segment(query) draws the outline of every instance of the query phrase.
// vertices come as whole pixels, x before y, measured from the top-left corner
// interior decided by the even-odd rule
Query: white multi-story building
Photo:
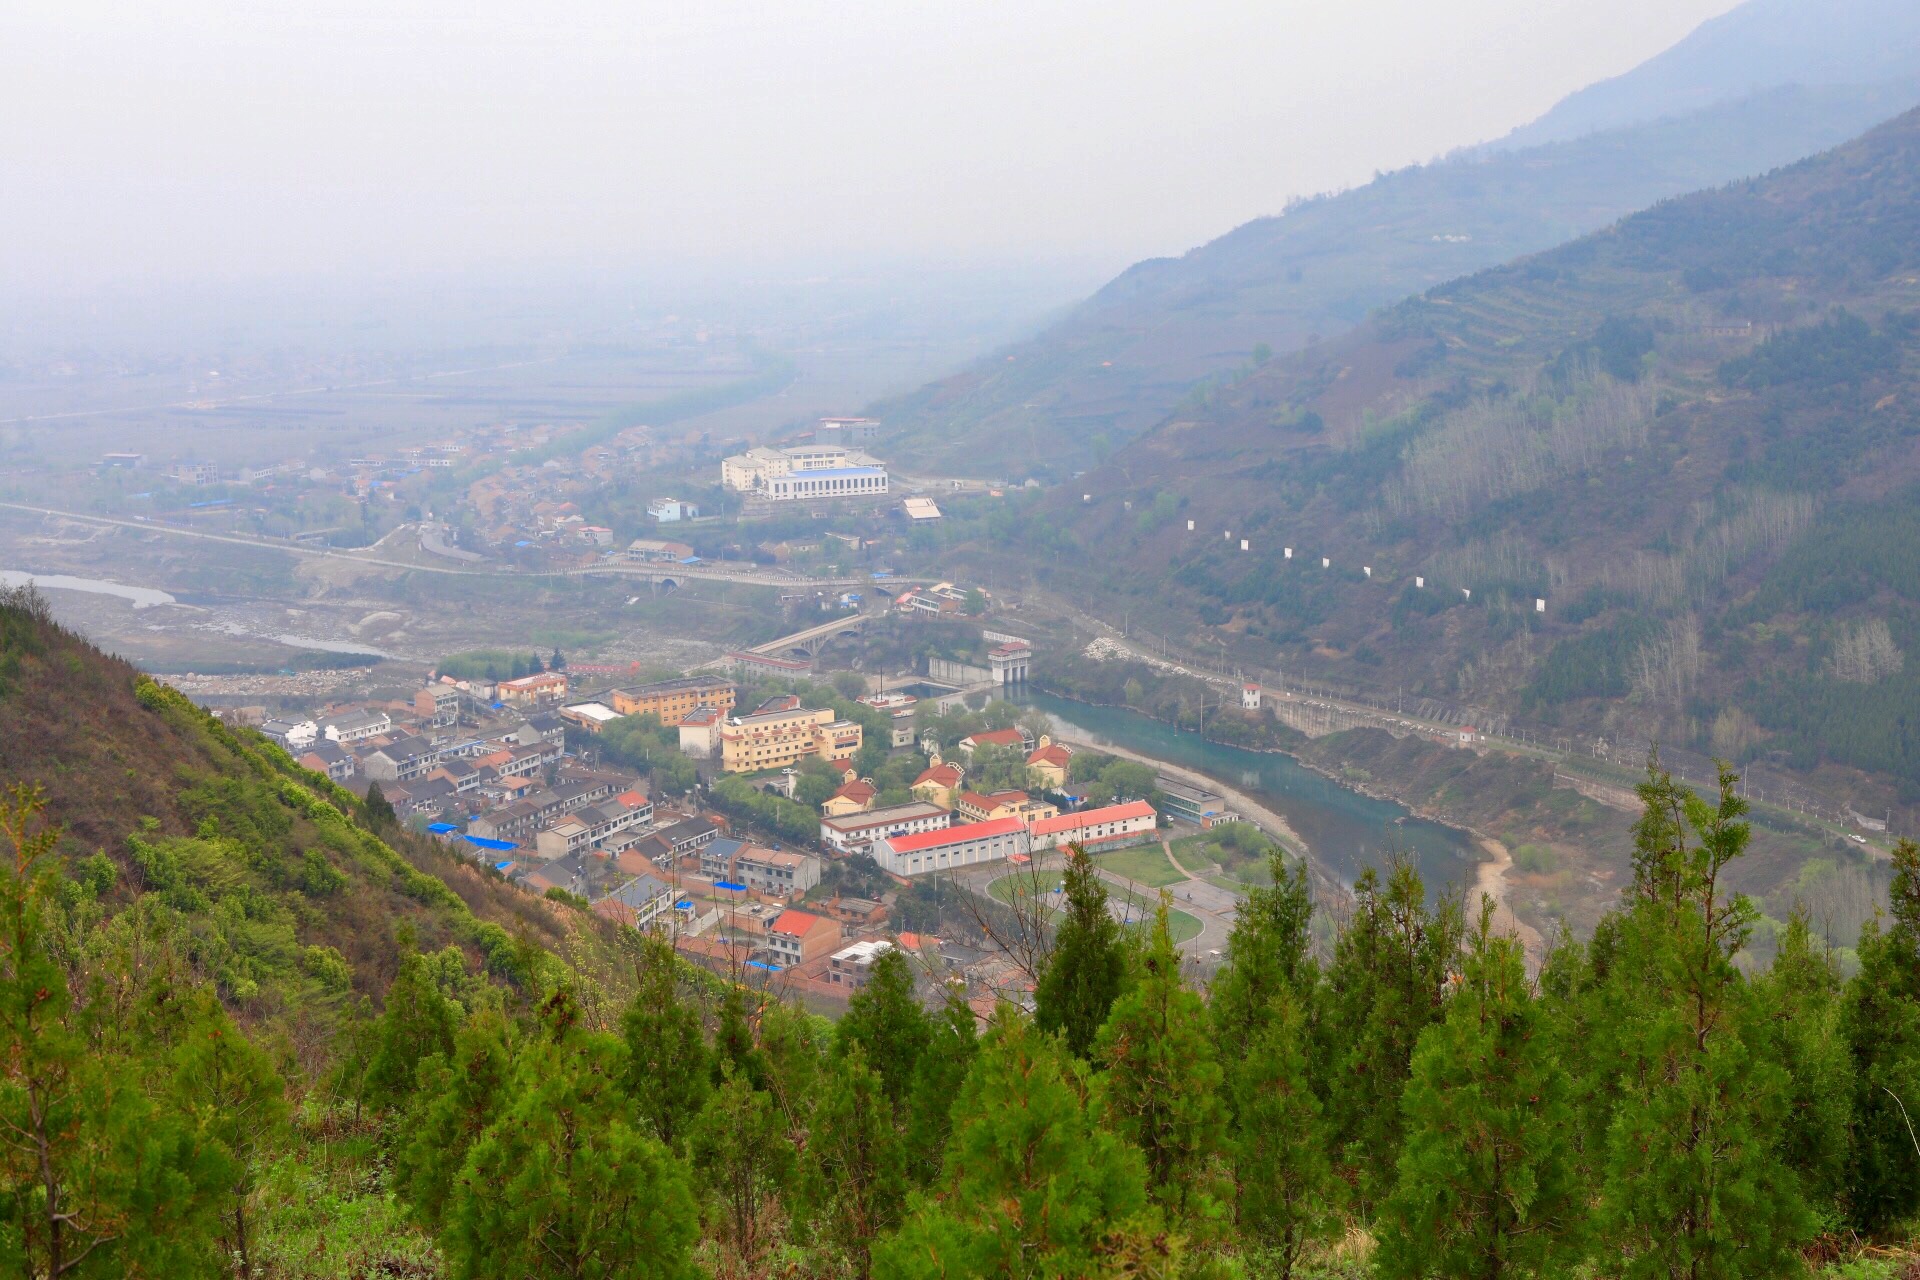
[[[736,491],[771,500],[789,500],[886,495],[889,477],[884,464],[866,452],[836,444],[812,444],[785,448],[754,447],[743,454],[727,457],[721,464],[723,485]]]

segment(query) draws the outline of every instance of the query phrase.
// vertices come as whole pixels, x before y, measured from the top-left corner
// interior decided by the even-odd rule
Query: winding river
[[[1472,886],[1480,853],[1467,833],[1412,815],[1401,805],[1363,795],[1303,766],[1291,756],[1219,745],[1128,710],[1091,706],[1032,691],[1020,700],[1048,714],[1068,739],[1117,745],[1151,758],[1179,765],[1240,789],[1281,815],[1304,841],[1320,863],[1350,884],[1364,867],[1382,868],[1393,851],[1411,854],[1429,889]]]

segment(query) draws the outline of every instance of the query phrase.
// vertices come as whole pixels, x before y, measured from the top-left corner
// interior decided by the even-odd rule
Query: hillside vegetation
[[[39,787],[17,780],[0,800],[0,1260],[26,1277],[416,1277],[636,1280],[694,1277],[1192,1277],[1793,1276],[1902,1280],[1912,1274],[1920,1163],[1898,1110],[1920,1091],[1920,847],[1898,848],[1888,914],[1866,930],[1848,977],[1799,916],[1762,972],[1743,963],[1755,908],[1724,888],[1750,837],[1733,774],[1706,800],[1649,769],[1628,888],[1585,946],[1562,940],[1536,981],[1485,905],[1431,897],[1407,864],[1363,875],[1339,920],[1319,920],[1304,866],[1275,853],[1232,930],[1224,966],[1204,993],[1187,982],[1165,899],[1150,932],[1123,929],[1085,852],[1069,850],[1057,905],[1030,954],[1034,1010],[999,1004],[983,1028],[959,999],[924,1008],[905,952],[882,956],[836,1026],[748,986],[693,974],[663,940],[634,938],[630,988],[616,996],[534,948],[495,949],[438,880],[416,879],[341,797],[253,752],[166,691],[131,678],[141,728],[203,753],[171,789],[232,788],[241,796],[184,836],[144,823],[125,861],[67,848]],[[336,1004],[266,967],[242,974],[208,940],[240,946],[247,920],[335,892],[322,868],[383,867],[422,911],[401,906],[378,1011],[344,999],[359,977],[331,964]],[[109,685],[123,675],[12,599],[3,612],[11,702],[49,660]],[[37,727],[51,743],[110,740],[69,701]],[[422,954],[409,934],[436,921],[491,956],[481,971],[458,948]],[[351,922],[319,912],[297,921],[317,941]]]
[[[1361,187],[1296,203],[1279,215],[1255,219],[1180,257],[1139,262],[1048,328],[940,381],[873,407],[889,428],[886,453],[910,473],[1056,479],[1099,461],[1170,414],[1185,417],[1205,397],[1246,378],[1262,361],[1346,333],[1377,309],[1460,276],[1565,242],[1669,197],[1764,172],[1835,145],[1920,102],[1920,50],[1912,8],[1898,0],[1752,0],[1629,74],[1582,91],[1508,140],[1377,177]]]
[[[1920,114],[1909,114],[1843,147],[1757,180],[1668,202],[1567,246],[1448,284],[1390,309],[1349,337],[1263,368],[1147,437],[1036,511],[1029,523],[1100,555],[1055,554],[1054,583],[1130,609],[1136,622],[1254,667],[1441,699],[1562,732],[1666,743],[1815,774],[1875,816],[1920,797],[1920,669],[1906,659],[1920,639],[1920,528],[1913,506],[1920,465]]]

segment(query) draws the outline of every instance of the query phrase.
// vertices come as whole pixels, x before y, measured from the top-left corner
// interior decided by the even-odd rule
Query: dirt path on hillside
[[[1483,894],[1497,904],[1494,919],[1495,927],[1519,940],[1526,954],[1530,968],[1537,969],[1543,963],[1546,950],[1545,939],[1537,929],[1521,920],[1509,905],[1507,876],[1513,866],[1513,859],[1502,842],[1482,835],[1478,842],[1489,857],[1476,868],[1475,898],[1467,904],[1469,920],[1473,919],[1478,907],[1478,897]]]

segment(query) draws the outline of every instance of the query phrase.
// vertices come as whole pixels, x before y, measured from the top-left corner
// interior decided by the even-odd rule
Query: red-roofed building
[[[794,967],[831,953],[841,940],[840,926],[835,921],[803,911],[788,909],[780,914],[769,927],[765,944],[771,963],[782,969]]]
[[[974,750],[981,746],[992,746],[1017,749],[1024,754],[1032,750],[1035,744],[1019,727],[1000,730],[987,731],[971,735],[960,740],[957,748],[970,759]]]
[[[1063,847],[1076,843],[1091,848],[1111,848],[1152,838],[1157,830],[1157,813],[1145,800],[1047,818],[1032,823],[1030,833],[1031,848],[1036,851]]]
[[[828,817],[842,817],[870,811],[879,791],[872,782],[864,779],[856,779],[846,783],[836,790],[822,805],[823,813]]]
[[[985,795],[971,791],[963,791],[958,798],[957,813],[963,822],[982,822],[1004,817],[1020,817],[1030,822],[1054,816],[1059,812],[1057,807],[1044,801],[1034,799],[1022,790],[1007,790]]]
[[[1064,788],[1069,778],[1073,750],[1065,744],[1052,741],[1049,737],[1042,736],[1039,746],[1027,757],[1027,765],[1034,773],[1044,787],[1055,790]]]
[[[929,768],[921,773],[910,786],[913,793],[922,799],[949,809],[953,808],[965,777],[965,771],[961,766],[936,760]]]
[[[1019,816],[906,835],[877,838],[870,852],[881,868],[900,876],[910,876],[1000,860],[1029,851],[1027,824]]]

